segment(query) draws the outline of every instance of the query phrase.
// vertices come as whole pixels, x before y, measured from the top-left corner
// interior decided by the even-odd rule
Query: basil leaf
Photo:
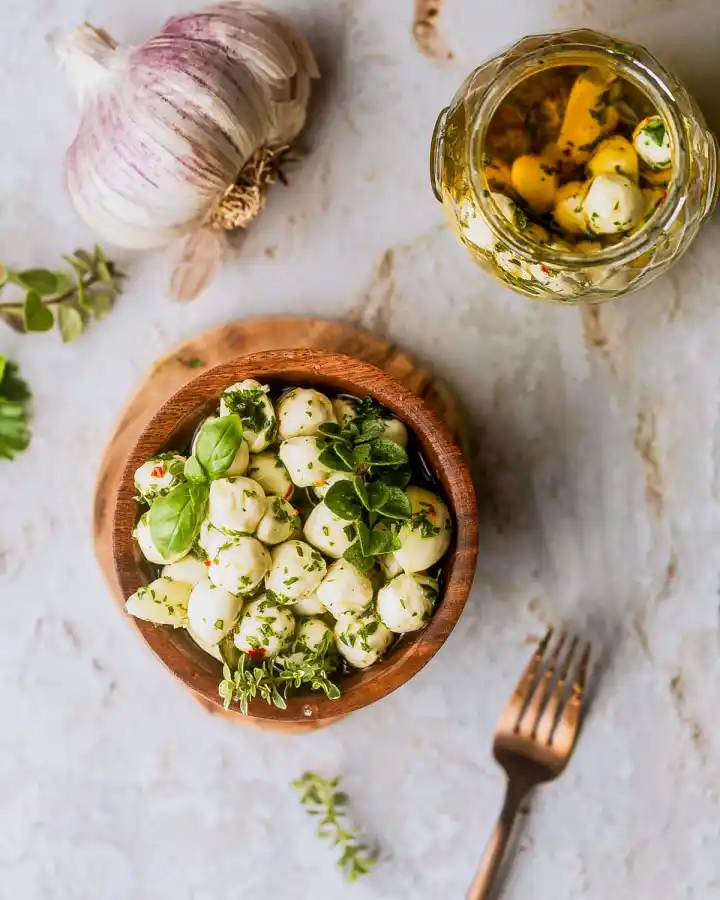
[[[373,507],[384,516],[394,519],[410,519],[412,515],[412,507],[410,499],[404,490],[394,486],[382,485],[386,493],[383,501],[380,506]]]
[[[220,477],[231,465],[240,446],[243,436],[243,426],[239,414],[231,414],[205,423],[202,428],[198,437],[195,454],[200,464],[212,479]]]
[[[360,518],[363,507],[353,484],[347,480],[341,480],[332,485],[325,495],[324,502],[333,514],[343,519],[354,521]]]
[[[375,477],[386,485],[404,488],[409,484],[411,477],[411,471],[409,465],[403,465],[395,469],[383,468],[380,472],[374,473]]]
[[[319,433],[331,439],[339,440],[341,437],[341,427],[335,423],[324,423],[318,427]]]
[[[369,548],[372,555],[382,555],[400,549],[401,543],[398,536],[391,531],[383,530],[374,530],[370,532],[369,541]]]
[[[374,511],[381,510],[389,495],[391,488],[380,482],[371,482],[366,485],[368,501],[367,509]]]
[[[187,480],[192,482],[199,483],[206,482],[208,478],[207,474],[197,458],[195,456],[191,456],[186,461],[184,465],[184,475]]]
[[[407,463],[408,459],[406,450],[395,442],[388,439],[377,439],[371,445],[370,464],[376,466],[393,466]]]
[[[359,477],[355,476],[352,481],[357,496],[366,510],[370,510],[371,508],[367,489],[363,480]]]
[[[373,557],[368,557],[364,555],[361,549],[359,540],[356,540],[351,546],[347,548],[342,557],[357,568],[362,572],[368,572],[374,567],[374,561]]]
[[[28,290],[25,299],[23,310],[24,323],[26,331],[31,332],[43,332],[51,330],[54,325],[54,317],[51,311],[43,303],[40,294],[34,290]]]
[[[373,418],[362,421],[360,433],[356,440],[359,443],[363,443],[376,440],[385,432],[385,424],[379,419]]]
[[[318,461],[328,468],[333,470],[345,472],[353,472],[354,470],[351,466],[347,465],[337,454],[334,446],[325,449],[319,454]]]
[[[356,471],[365,467],[369,460],[371,448],[369,444],[359,444],[354,447],[352,458],[353,469]]]
[[[185,482],[170,490],[166,495],[155,500],[150,509],[149,522],[151,537],[161,556],[167,558],[188,552],[194,543],[207,510],[209,490],[207,485],[189,482]]]

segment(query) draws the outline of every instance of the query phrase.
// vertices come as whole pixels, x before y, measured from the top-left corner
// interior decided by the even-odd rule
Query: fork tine
[[[568,674],[579,642],[578,638],[574,637],[568,650],[546,706],[536,727],[536,739],[542,743],[550,743],[559,711],[563,702]]]
[[[580,661],[576,676],[571,685],[570,695],[563,707],[558,711],[556,730],[549,736],[549,742],[569,753],[574,744],[579,728],[583,695],[588,673],[591,651],[591,644],[587,641]]]
[[[532,689],[546,651],[553,634],[553,628],[551,627],[539,644],[505,708],[502,712],[498,728],[515,731],[526,704],[531,696]]]
[[[533,736],[537,730],[544,709],[551,695],[552,681],[559,658],[567,637],[566,633],[562,631],[556,646],[549,659],[546,669],[539,680],[517,725],[517,732],[527,737]]]

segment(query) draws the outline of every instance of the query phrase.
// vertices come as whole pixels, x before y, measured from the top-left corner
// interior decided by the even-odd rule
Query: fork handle
[[[522,801],[528,791],[527,786],[508,780],[503,807],[484,855],[474,879],[467,894],[467,900],[488,900],[492,888],[494,884],[511,835],[513,825],[519,810]]]

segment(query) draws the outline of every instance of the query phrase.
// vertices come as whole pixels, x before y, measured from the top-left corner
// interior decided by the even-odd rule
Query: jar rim
[[[587,269],[597,266],[622,265],[646,252],[650,244],[669,229],[686,204],[683,187],[689,176],[689,158],[682,139],[684,131],[682,117],[675,98],[664,79],[674,80],[670,73],[647,51],[657,71],[621,49],[612,49],[592,43],[571,40],[561,45],[545,43],[505,66],[487,89],[470,119],[469,180],[474,199],[495,236],[522,258],[537,260],[541,254],[543,260],[553,264]],[[511,227],[486,189],[480,165],[486,133],[494,115],[502,102],[517,84],[536,73],[552,67],[572,65],[573,57],[579,65],[588,65],[588,57],[592,57],[614,69],[621,69],[623,78],[635,85],[650,101],[668,125],[673,149],[673,173],[660,206],[638,231],[613,245],[592,253],[565,251],[538,244]],[[614,39],[598,32],[591,33],[610,42]],[[548,56],[554,57],[551,64],[544,62]],[[562,36],[563,32],[557,32],[546,37]]]

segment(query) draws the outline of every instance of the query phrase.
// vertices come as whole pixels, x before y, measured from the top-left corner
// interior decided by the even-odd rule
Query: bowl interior
[[[376,367],[338,354],[315,351],[275,351],[242,357],[199,375],[163,405],[145,429],[129,457],[118,492],[113,521],[113,552],[119,582],[126,598],[152,578],[131,533],[141,510],[134,498],[133,474],[138,466],[155,453],[187,446],[200,422],[217,409],[220,393],[230,384],[250,377],[277,387],[304,386],[335,393],[350,393],[361,397],[371,395],[407,425],[448,502],[455,526],[452,543],[442,562],[441,598],[427,628],[398,640],[384,658],[366,670],[340,677],[341,699],[331,701],[318,692],[292,691],[284,711],[257,699],[250,704],[249,714],[255,718],[291,721],[309,721],[340,716],[368,704],[394,690],[411,677],[433,656],[448,636],[464,607],[472,582],[477,551],[476,506],[471,480],[460,451],[438,418],[418,398]],[[218,691],[222,665],[199,648],[186,632],[135,620],[138,629],[156,654],[174,674],[208,701],[222,706]]]

